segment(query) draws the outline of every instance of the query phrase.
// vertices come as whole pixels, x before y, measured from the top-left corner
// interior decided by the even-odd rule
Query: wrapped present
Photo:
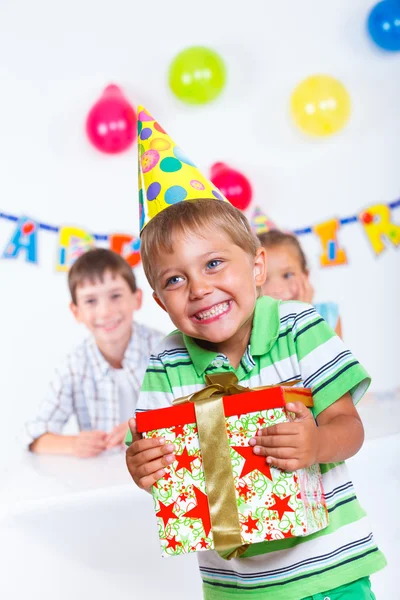
[[[208,386],[190,396],[177,400],[172,407],[137,414],[137,427],[144,437],[163,437],[168,442],[174,444],[176,461],[165,470],[165,475],[152,488],[163,557],[214,549],[226,558],[241,555],[249,545],[269,540],[309,535],[327,526],[328,518],[319,466],[315,465],[293,472],[286,472],[268,465],[264,457],[255,455],[248,441],[262,428],[293,419],[294,415],[284,407],[289,402],[300,401],[312,407],[312,398],[310,389],[286,386],[274,386],[250,390],[239,385],[233,373],[207,376]]]

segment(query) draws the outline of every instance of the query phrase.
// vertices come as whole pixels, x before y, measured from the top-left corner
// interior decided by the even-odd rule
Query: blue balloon
[[[381,48],[387,51],[400,51],[400,0],[383,0],[373,7],[369,15],[367,25],[369,34],[374,42]]]

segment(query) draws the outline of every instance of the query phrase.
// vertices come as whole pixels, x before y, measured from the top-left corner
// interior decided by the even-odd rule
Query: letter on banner
[[[340,227],[340,223],[338,219],[333,219],[319,224],[313,227],[314,233],[319,237],[323,250],[320,256],[320,263],[322,267],[342,265],[347,263],[347,256],[345,250],[339,247],[339,244],[337,238],[337,232]]]
[[[132,268],[136,267],[140,262],[140,238],[131,236],[126,234],[113,234],[109,236],[110,249],[119,254],[125,259]]]
[[[369,239],[369,240],[376,255],[381,254],[386,248],[385,239],[389,241],[397,247],[400,243],[400,226],[397,225],[391,222],[390,218],[391,218],[390,208],[386,205],[379,204],[370,207],[361,213],[360,212],[359,218]]]
[[[37,263],[37,236],[38,226],[35,221],[27,217],[20,217],[17,223],[16,228],[4,250],[2,258],[17,258],[23,250],[25,253],[26,261],[32,263]]]
[[[61,226],[59,232],[59,241],[58,260],[56,266],[56,271],[68,271],[77,258],[91,248],[95,247],[95,242],[93,236],[86,231],[75,227],[65,226]]]

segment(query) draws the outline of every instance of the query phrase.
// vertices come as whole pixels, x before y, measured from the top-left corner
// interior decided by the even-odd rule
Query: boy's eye
[[[85,300],[85,304],[87,304],[91,305],[95,304],[95,299],[93,298],[89,298]]]
[[[218,259],[212,259],[214,260],[210,260],[207,264],[207,268],[209,269],[213,269],[220,265],[222,262],[222,260]]]
[[[181,279],[182,281],[182,277],[178,276],[172,276],[174,277],[170,277],[166,282],[166,287],[170,285],[174,285],[180,282]]]
[[[294,276],[294,273],[289,271],[289,272],[284,273],[283,276],[284,279],[289,279]]]
[[[121,294],[119,293],[114,293],[113,295],[112,293],[112,298],[113,300],[117,299],[121,297]]]

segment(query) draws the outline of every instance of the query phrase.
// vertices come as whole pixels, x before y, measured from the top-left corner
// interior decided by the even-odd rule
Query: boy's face
[[[113,275],[110,271],[105,271],[102,281],[98,280],[93,283],[88,280],[78,287],[76,291],[76,304],[71,303],[70,307],[77,321],[84,324],[94,336],[98,345],[113,343],[126,340],[131,332],[133,313],[140,308],[142,297],[141,291],[132,292],[124,278],[118,274]]]
[[[172,254],[164,253],[157,257],[154,265],[155,281],[154,297],[165,309],[176,327],[189,336],[216,344],[232,340],[244,328],[251,329],[251,321],[257,296],[257,286],[261,286],[265,277],[265,250],[261,247],[254,258],[232,242],[227,235],[210,230],[204,238],[194,234],[189,235],[177,234]]]
[[[263,286],[263,293],[273,298],[283,300],[295,300],[299,299],[299,288],[301,280],[305,275],[302,269],[299,255],[296,249],[290,245],[282,244],[267,249],[267,257],[268,271],[266,280]]]

